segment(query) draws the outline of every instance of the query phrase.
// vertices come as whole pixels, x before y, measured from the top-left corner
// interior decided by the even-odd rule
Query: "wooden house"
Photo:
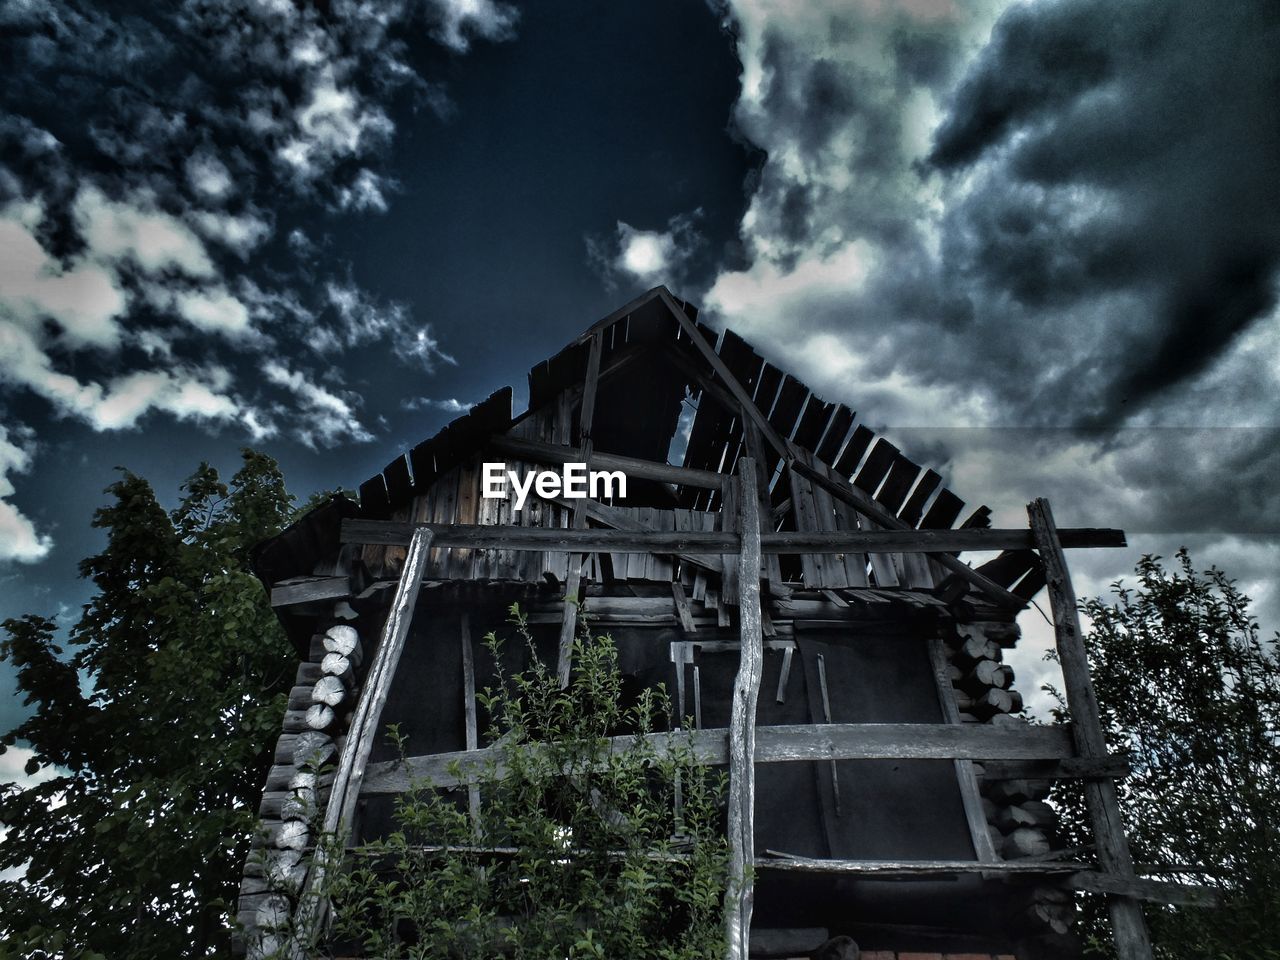
[[[414,748],[413,771],[445,776],[445,760],[484,751],[476,726],[477,641],[519,601],[563,678],[569,676],[579,597],[638,684],[664,682],[696,729],[673,731],[730,772],[727,827],[736,866],[753,865],[752,880],[725,900],[729,956],[808,956],[833,937],[852,937],[867,958],[1070,956],[1073,890],[1109,894],[1122,958],[1150,957],[1138,900],[1192,895],[1137,878],[1117,819],[1114,780],[1127,769],[1103,744],[1061,548],[1123,545],[1119,530],[1056,530],[1046,503],[1034,502],[1027,529],[991,530],[987,508],[973,508],[841,404],[827,402],[756,354],[740,337],[699,324],[695,309],[660,286],[609,315],[529,373],[529,410],[513,415],[510,388],[499,391],[360,485],[360,503],[334,498],[258,549],[255,564],[302,660],[262,799],[263,839],[248,866],[240,900],[241,946],[256,958],[282,946],[274,928],[319,920],[306,892],[340,864],[315,841],[345,824],[364,837],[386,828],[391,796],[407,782],[381,732],[398,722]],[[1074,726],[1037,726],[1018,718],[1023,703],[1003,655],[1020,637],[1014,617],[1048,581]],[[593,498],[530,496],[527,503],[483,496],[485,462],[525,472],[574,464],[626,474],[627,486]],[[1084,778],[1097,835],[1097,864],[1054,852],[1053,810],[1043,802],[1053,778]],[[998,554],[975,568],[963,559],[965,550]]]

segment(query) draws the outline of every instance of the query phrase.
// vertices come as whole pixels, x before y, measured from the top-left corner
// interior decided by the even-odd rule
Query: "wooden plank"
[[[906,503],[898,514],[899,518],[909,525],[914,527],[919,525],[923,515],[924,506],[930,496],[938,487],[941,483],[941,476],[932,470],[926,470],[924,474],[917,482],[910,494]]]
[[[836,497],[853,506],[870,519],[891,530],[902,530],[909,529],[902,521],[895,517],[855,486],[846,485],[818,473],[793,460],[791,468],[808,472]],[[987,579],[949,553],[940,553],[937,558],[939,563],[979,589],[998,605],[1020,610],[1026,605],[1026,601]]]
[[[747,455],[755,462],[757,477],[757,491],[759,502],[762,532],[772,532],[775,528],[769,508],[768,486],[770,478],[766,473],[764,444],[754,424],[748,422],[744,424],[744,437]],[[766,555],[764,565],[764,573],[769,583],[770,592],[780,592],[782,579],[780,562],[777,555]]]
[[[382,713],[409,630],[434,534],[429,527],[419,527],[412,537],[399,583],[382,630],[380,641],[363,686],[339,756],[333,784],[323,820],[322,831],[326,836],[340,838],[342,831],[353,829],[353,817]],[[316,893],[324,889],[326,873],[330,867],[331,847],[321,844],[316,850],[307,882],[308,893],[301,898],[295,918],[302,942],[313,942],[311,937],[323,928],[328,905]]]
[[[954,767],[972,843],[978,860],[990,863],[998,860],[989,830],[972,760],[953,759]],[[928,650],[938,698],[945,722],[951,724],[961,724],[961,719],[953,692],[953,686],[949,676],[947,658],[942,640],[936,636],[928,639]]]
[[[741,542],[739,532],[737,528],[740,520],[738,500],[741,489],[740,485],[734,482],[734,478],[728,477],[722,489],[722,503],[719,518],[721,531],[732,534],[739,545],[733,553],[722,556],[723,570],[720,595],[722,608],[737,604],[739,587],[738,564],[736,555],[740,549]]]
[[[362,511],[366,516],[382,519],[390,515],[390,504],[385,481],[381,474],[377,474],[363,483],[359,487],[359,498]]]
[[[1028,505],[1029,520],[1045,571],[1067,704],[1073,720],[1073,737],[1080,757],[1107,757],[1106,743],[1079,622],[1076,600],[1050,507],[1045,499],[1037,499]],[[1100,867],[1126,881],[1133,881],[1136,875],[1121,817],[1115,783],[1109,780],[1088,780],[1084,787]],[[1120,960],[1151,960],[1151,945],[1140,905],[1133,896],[1114,894],[1107,896],[1117,954]]]
[[[738,559],[739,616],[741,645],[739,666],[733,689],[730,722],[727,736],[729,757],[728,835],[730,851],[729,887],[726,892],[726,957],[730,960],[747,960],[754,894],[750,867],[754,862],[754,784],[755,720],[763,661],[760,594],[760,537],[759,502],[755,462],[749,457],[743,457],[738,472],[737,506],[742,544]]]
[[[682,630],[686,633],[696,632],[696,628],[688,600],[682,584],[678,579],[672,582],[672,593],[676,611]]]
[[[1080,872],[1086,865],[1076,862],[1034,861],[1011,861],[992,863],[957,860],[912,860],[904,861],[816,859],[782,854],[774,857],[757,858],[755,865],[757,870],[859,875],[889,878],[934,877],[987,873],[1039,876],[1070,875]]]
[[[684,313],[665,290],[660,290],[659,295],[668,306],[683,329],[690,335],[691,341],[736,400],[743,416],[753,421],[760,430],[764,440],[777,451],[785,454],[786,446],[767,419],[755,405],[751,396],[728,369],[717,353],[698,335],[693,323]]]
[[[964,507],[964,502],[947,488],[942,488],[919,525],[923,528],[943,529],[950,528]]]
[[[822,401],[815,394],[811,394],[803,414],[794,434],[793,442],[811,453],[815,451],[836,405]]]
[[[474,751],[478,749],[478,731],[474,658],[469,613],[464,610],[460,616],[460,639],[462,654],[462,670],[463,674],[465,743],[467,751]],[[478,838],[480,810],[480,795],[478,786],[471,783],[468,787],[468,805],[473,827]]]
[[[846,571],[845,554],[832,556],[817,553],[819,574],[821,578],[821,586],[840,589],[853,585],[862,585],[862,579],[855,577],[852,585]],[[815,513],[819,532],[834,533],[838,532],[835,502],[828,491],[824,488],[815,486],[812,490]],[[820,473],[829,474],[829,467],[812,455],[806,455],[806,462]]]
[[[842,477],[851,477],[860,462],[863,455],[875,436],[874,432],[864,425],[859,424],[855,429],[839,459],[833,466],[835,472]]]
[[[921,470],[919,466],[903,455],[899,454],[892,463],[885,481],[876,498],[889,512],[898,515],[904,505],[906,497]]]
[[[818,459],[828,465],[833,465],[839,453],[853,423],[856,414],[846,406],[840,403],[833,414],[825,435],[815,452]]]
[[[895,759],[1046,760],[1060,760],[1074,755],[1068,727],[1023,725],[1008,727],[983,724],[807,724],[755,727],[755,763],[856,759]],[[502,754],[492,747],[470,752],[455,752],[415,757],[371,765],[365,775],[364,792],[369,795],[403,792],[413,779],[426,779],[443,789],[467,782],[449,772],[452,764],[479,769]],[[646,746],[665,756],[673,746],[688,751],[697,763],[720,766],[728,762],[727,728],[710,728],[705,730],[668,732],[645,735]],[[635,735],[610,738],[609,752],[617,753],[635,749]]]
[[[558,654],[558,673],[561,689],[569,685],[573,645],[577,630],[578,602],[581,595],[581,573],[583,554],[575,552],[566,555],[566,591]],[[602,333],[597,330],[590,341],[579,420],[579,431],[583,460],[589,472],[592,468],[594,456],[593,431],[594,406],[597,393],[603,345]],[[572,512],[572,528],[576,531],[584,531],[587,525],[587,513],[575,507]]]
[[[383,468],[383,476],[386,482],[390,505],[392,509],[405,505],[412,496],[412,486],[407,458],[402,454],[394,459]]]
[[[1128,878],[1092,871],[1081,871],[1068,877],[1065,883],[1073,889],[1158,903],[1201,908],[1212,908],[1221,904],[1221,897],[1217,891],[1207,887],[1158,881],[1142,878]]]
[[[737,553],[739,534],[731,530],[623,530],[542,528],[501,525],[488,526],[440,523],[420,524],[347,518],[342,521],[340,538],[345,543],[407,544],[416,528],[430,528],[441,546],[523,550],[574,549],[581,551],[652,552],[685,554]],[[813,532],[784,531],[761,534],[763,553],[842,553],[853,550],[871,553],[896,553],[906,551],[933,553],[953,553],[966,550],[1020,549],[1031,544],[1028,531],[995,528],[963,530],[920,530],[902,529]],[[1110,547],[1124,544],[1122,531],[1080,528],[1061,531],[1065,547]]]
[[[620,470],[628,476],[674,484],[718,490],[724,476],[715,471],[697,470],[603,452],[594,452],[592,459],[594,469],[612,471]],[[585,462],[581,448],[561,446],[545,442],[503,435],[491,437],[488,442],[489,447],[498,452],[533,462],[556,465],[572,462]]]
[[[273,585],[270,594],[270,605],[277,608],[318,601],[349,597],[351,593],[351,578],[346,576],[337,577],[309,577],[280,582]]]
[[[892,444],[882,438],[876,442],[863,465],[852,481],[855,486],[869,495],[874,495],[892,465],[899,455],[898,449]]]
[[[789,480],[793,516],[797,534],[816,533],[820,532],[812,485],[808,479],[794,471],[789,471]],[[825,585],[817,552],[805,550],[800,552],[802,579],[811,590]]]

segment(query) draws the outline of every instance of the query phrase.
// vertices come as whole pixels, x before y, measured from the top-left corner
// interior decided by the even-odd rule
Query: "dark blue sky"
[[[1099,592],[1142,551],[1168,553],[1182,543],[1241,579],[1269,629],[1278,623],[1280,319],[1277,315],[1280,14],[1262,0],[1215,8],[1194,2],[870,0],[805,4],[654,2],[628,4],[275,0],[99,5],[64,1],[0,9],[0,55],[9,66],[0,106],[0,617],[32,612],[73,620],[86,594],[75,564],[101,542],[88,523],[117,464],[149,477],[165,502],[202,458],[230,474],[245,443],[277,456],[295,493],[358,484],[393,457],[505,383],[523,400],[525,371],[638,290],[664,281],[830,399],[845,401],[968,498],[992,504],[998,525],[1021,525],[1029,498],[1049,495],[1061,522],[1128,528],[1133,550],[1078,559],[1081,593]],[[0,667],[0,728],[21,712]],[[1032,625],[1024,689],[1042,675]]]

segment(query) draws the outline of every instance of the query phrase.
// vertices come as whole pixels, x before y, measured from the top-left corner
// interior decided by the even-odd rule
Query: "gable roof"
[[[529,409],[513,417],[511,387],[504,387],[366,480],[359,487],[362,517],[381,520],[403,506],[455,465],[477,454],[490,440],[586,380],[592,337],[602,337],[600,386],[593,436],[595,450],[664,461],[677,427],[680,402],[696,402],[680,466],[730,475],[748,446],[743,420],[709,362],[691,343],[690,328],[705,341],[780,439],[806,452],[834,476],[848,481],[908,527],[926,529],[989,527],[990,510],[980,505],[965,514],[965,501],[943,484],[941,475],[914,462],[890,441],[858,421],[856,413],[842,403],[825,401],[795,377],[766,362],[745,340],[729,329],[719,333],[697,319],[697,309],[658,285],[603,318],[553,356],[534,365],[528,373]],[[1024,600],[1031,598],[1044,583],[1032,551],[1008,551],[977,569]],[[775,506],[785,504],[788,485],[783,455],[766,447],[763,474],[770,480]],[[717,493],[701,487],[677,486],[675,506],[703,510],[719,510]],[[643,375],[627,377],[638,364]]]

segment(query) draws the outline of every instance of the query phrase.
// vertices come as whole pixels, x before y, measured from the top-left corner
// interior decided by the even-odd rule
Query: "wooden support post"
[[[322,827],[324,837],[333,841],[344,828],[350,829],[366,768],[383,710],[409,629],[434,536],[430,528],[418,527],[414,532],[374,659],[367,674],[340,756]],[[305,951],[325,927],[328,904],[323,899],[324,881],[330,866],[331,848],[321,843],[316,848],[304,895],[300,899],[294,925],[300,942],[294,944],[297,951]]]
[[[953,761],[964,810],[976,856],[980,862],[993,862],[997,860],[993,842],[989,832],[972,760],[958,758]],[[952,684],[947,669],[948,665],[943,643],[939,637],[928,638],[929,654],[943,718],[946,723],[961,724],[961,719],[954,697]]]
[[[465,744],[468,751],[478,750],[478,729],[476,699],[476,686],[473,650],[469,614],[463,611],[460,618],[460,640],[461,644],[464,700]],[[473,829],[479,838],[480,796],[478,786],[472,782],[468,787],[468,803]]]
[[[752,870],[755,861],[754,842],[754,785],[755,719],[763,659],[760,595],[760,530],[759,503],[754,460],[743,456],[738,464],[740,528],[742,548],[738,558],[739,582],[740,662],[734,685],[728,738],[729,760],[728,836],[730,847],[730,884],[726,896],[726,918],[727,960],[747,960],[753,900]]]
[[[566,594],[559,646],[558,675],[561,688],[568,687],[571,668],[573,644],[577,628],[578,605],[581,595],[583,553],[569,553],[565,586]],[[602,350],[602,331],[597,331],[591,338],[579,420],[583,461],[588,472],[591,468],[593,452],[592,430],[595,399],[597,394]],[[574,507],[572,526],[573,530],[585,530],[587,525],[587,511]]]
[[[1104,758],[1108,754],[1077,612],[1077,603],[1048,501],[1039,498],[1028,505],[1029,522],[1044,567],[1053,617],[1056,641],[1077,753],[1084,758]],[[1096,843],[1098,859],[1103,871],[1127,881],[1136,877],[1120,813],[1115,783],[1109,780],[1085,781],[1085,794]],[[1151,960],[1152,949],[1139,902],[1131,896],[1117,894],[1107,897],[1118,960]]]

